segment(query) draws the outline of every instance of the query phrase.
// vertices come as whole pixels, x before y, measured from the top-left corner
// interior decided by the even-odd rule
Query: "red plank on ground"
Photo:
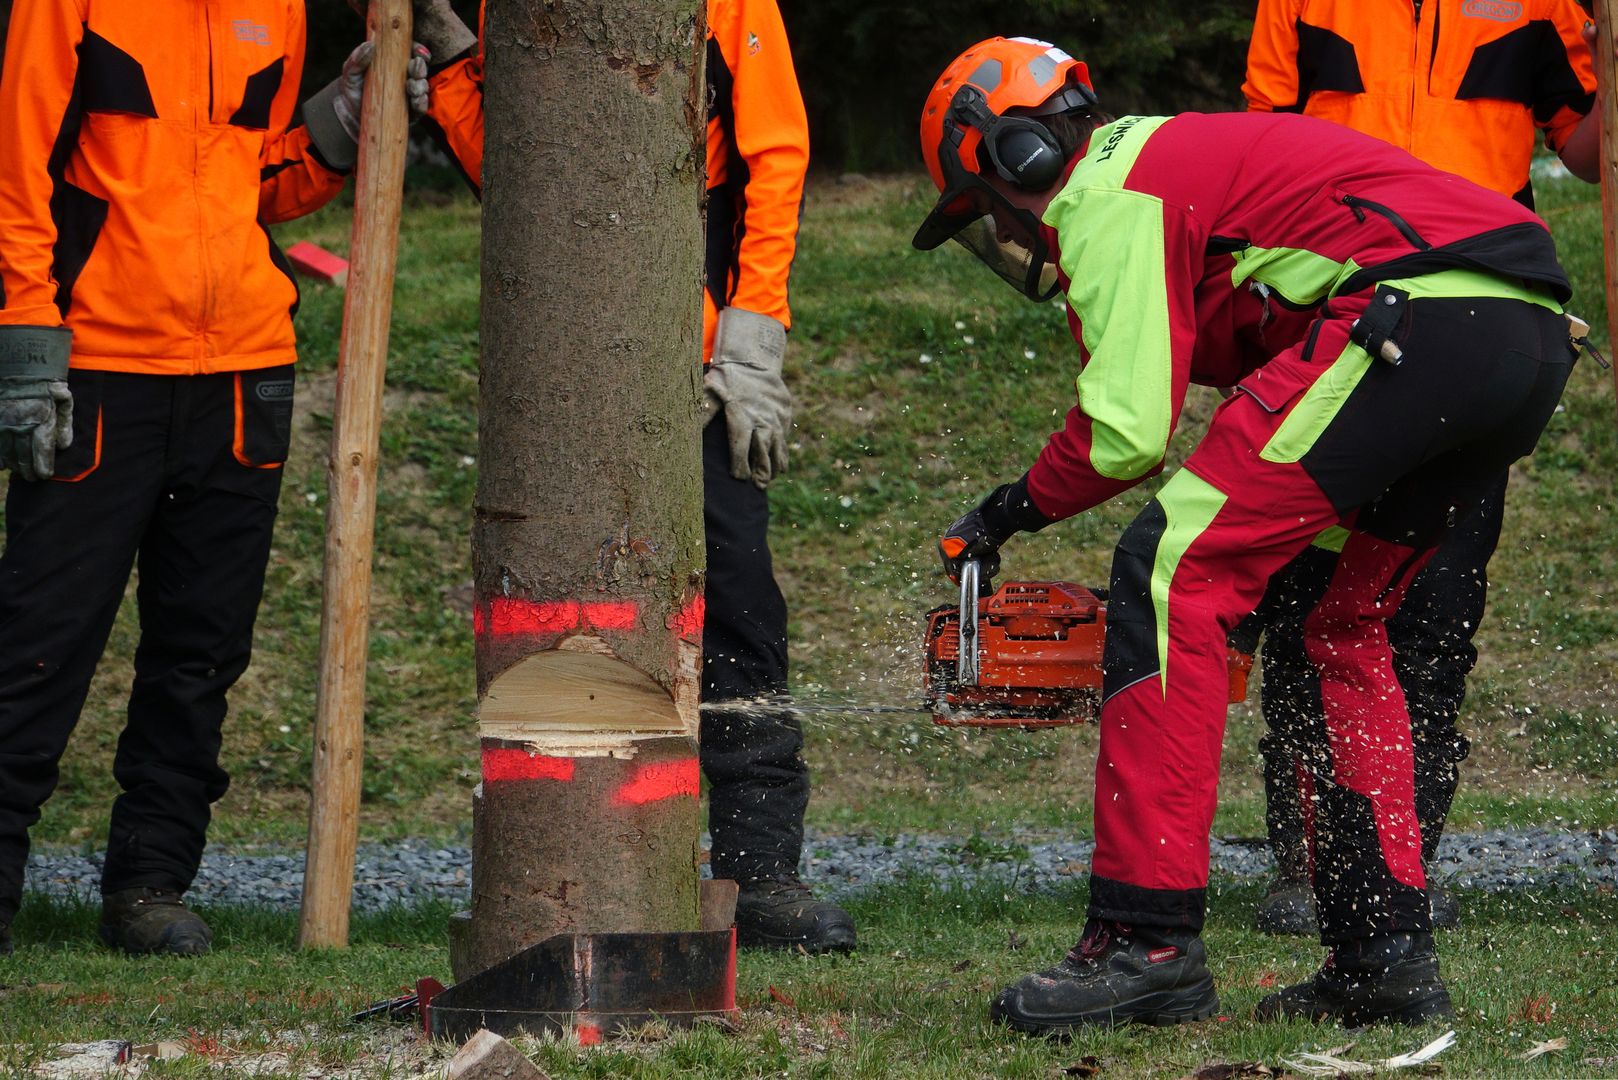
[[[295,271],[305,276],[340,287],[345,285],[349,267],[347,260],[308,241],[299,241],[286,250],[286,256]]]

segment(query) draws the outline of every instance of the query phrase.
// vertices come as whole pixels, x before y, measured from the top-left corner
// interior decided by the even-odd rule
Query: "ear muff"
[[[1042,191],[1056,183],[1060,177],[1063,161],[1059,148],[1047,129],[1037,122],[1027,121],[1027,127],[1020,126],[998,133],[990,155],[1002,177],[1024,189]]]
[[[945,120],[945,131],[958,145],[960,140],[956,125],[971,127],[980,132],[987,154],[997,173],[1004,180],[1026,190],[1042,191],[1055,184],[1060,177],[1064,161],[1059,145],[1049,129],[1035,119],[1019,116],[997,116],[990,108],[983,94],[977,87],[968,84],[962,86],[951,102],[949,117]]]

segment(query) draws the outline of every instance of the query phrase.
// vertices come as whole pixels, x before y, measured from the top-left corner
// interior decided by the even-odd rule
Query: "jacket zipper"
[[[1365,210],[1369,210],[1387,219],[1411,245],[1422,251],[1431,250],[1431,246],[1395,211],[1381,203],[1344,193],[1339,200],[1346,206],[1350,208],[1359,222],[1363,223],[1367,220]]]
[[[212,126],[214,99],[214,44],[212,30],[211,6],[207,0],[199,4],[201,11],[201,26],[206,57],[207,111],[198,116],[195,141],[196,153],[193,181],[197,204],[199,273],[202,292],[196,343],[193,352],[193,375],[202,373],[213,298],[213,281],[211,261],[208,250],[208,232],[202,195],[201,154],[203,131]]]

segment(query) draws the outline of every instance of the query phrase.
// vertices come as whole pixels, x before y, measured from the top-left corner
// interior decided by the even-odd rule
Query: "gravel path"
[[[832,897],[843,897],[911,875],[964,884],[991,881],[1014,884],[1021,889],[1045,888],[1086,874],[1094,843],[1033,838],[988,841],[933,834],[839,835],[809,832],[803,877]],[[1618,886],[1618,831],[1586,832],[1535,828],[1446,835],[1433,869],[1435,878],[1453,886],[1497,891],[1555,886]],[[358,854],[355,907],[366,910],[436,898],[465,901],[469,893],[469,849],[404,842],[362,846]],[[189,898],[201,903],[257,905],[294,909],[299,905],[304,859],[301,851],[268,853],[209,850]],[[45,850],[29,859],[28,888],[58,896],[94,896],[101,859]],[[1272,864],[1267,850],[1258,844],[1212,841],[1214,871],[1241,879],[1266,876]]]

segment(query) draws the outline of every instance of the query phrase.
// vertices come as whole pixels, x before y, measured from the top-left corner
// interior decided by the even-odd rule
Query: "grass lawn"
[[[924,178],[819,178],[810,188],[795,275],[790,377],[798,401],[792,470],[772,487],[775,561],[792,610],[793,680],[799,692],[890,704],[918,699],[921,613],[950,596],[932,549],[938,531],[993,484],[1021,473],[1071,402],[1076,361],[1061,307],[1024,302],[955,246],[930,255],[910,250],[908,237],[929,201]],[[450,184],[417,183],[404,216],[383,437],[362,836],[448,838],[465,832],[475,769],[468,529],[476,471],[478,206]],[[1457,827],[1556,820],[1594,825],[1618,823],[1618,716],[1612,672],[1618,669],[1618,563],[1610,540],[1618,462],[1612,376],[1583,363],[1538,454],[1517,469],[1464,726],[1475,742],[1456,814]],[[216,810],[215,840],[298,843],[304,834],[317,658],[325,479],[341,292],[307,284],[299,320],[302,354],[299,414],[252,667],[233,695],[224,753],[235,784]],[[1086,831],[1095,729],[1019,732],[944,731],[919,718],[820,717],[805,722],[816,785],[810,823],[830,828],[998,829],[1014,825]],[[132,603],[125,605],[37,839],[96,847],[115,788],[110,771],[136,637]],[[1006,573],[1104,583],[1112,544],[1154,484],[1008,547]],[[1572,181],[1540,187],[1585,318],[1603,329],[1598,199],[1595,188]],[[1230,714],[1218,832],[1249,835],[1262,831],[1256,691]],[[284,245],[301,238],[346,251],[349,210],[337,205],[277,231]],[[1211,411],[1214,394],[1194,387],[1174,453],[1182,457]]]
[[[1031,896],[993,886],[949,891],[916,881],[870,894],[851,905],[862,929],[862,951],[854,957],[814,959],[746,951],[739,966],[740,1031],[647,1032],[643,1039],[585,1051],[566,1043],[522,1043],[553,1078],[686,1077],[1049,1078],[1093,1055],[1106,1076],[1183,1076],[1206,1062],[1259,1061],[1279,1070],[1284,1056],[1354,1043],[1347,1057],[1373,1061],[1416,1048],[1445,1030],[1344,1032],[1301,1024],[1257,1025],[1248,1016],[1268,989],[1304,978],[1318,961],[1317,947],[1250,931],[1257,887],[1215,887],[1207,936],[1223,1009],[1217,1020],[1174,1028],[1087,1032],[1070,1044],[1025,1039],[987,1024],[986,1001],[1001,985],[1058,959],[1075,937],[1082,889]],[[231,909],[211,911],[218,951],[200,960],[120,958],[93,944],[94,910],[39,902],[27,908],[18,929],[30,941],[0,974],[0,1070],[9,1074],[48,1057],[54,1043],[119,1037],[139,1044],[175,1039],[194,1051],[185,1058],[155,1063],[152,1075],[217,1075],[220,1065],[240,1074],[415,1076],[439,1065],[448,1052],[386,1025],[349,1026],[349,1014],[430,974],[448,979],[442,906],[358,919],[348,955],[292,952],[295,917]],[[1618,908],[1610,895],[1569,893],[1467,898],[1467,924],[1439,940],[1458,1010],[1456,1046],[1439,1059],[1444,1076],[1527,1077],[1618,1075]],[[1535,1043],[1565,1037],[1568,1049],[1529,1064],[1517,1058]]]
[[[792,470],[772,487],[775,559],[792,609],[793,680],[799,692],[888,704],[918,698],[920,613],[949,597],[931,548],[938,531],[991,486],[1024,470],[1069,405],[1077,367],[1061,308],[1023,302],[962,252],[914,253],[907,241],[930,199],[923,178],[820,177],[811,185],[795,274],[790,378],[799,403]],[[1083,896],[934,891],[921,884],[875,892],[856,904],[865,947],[857,958],[821,961],[749,955],[741,966],[744,1024],[738,1038],[710,1030],[584,1054],[560,1045],[531,1048],[553,1076],[1050,1076],[1094,1053],[1109,1075],[1183,1074],[1206,1060],[1265,1060],[1345,1042],[1339,1032],[1256,1027],[1244,1019],[1265,986],[1303,976],[1317,950],[1249,935],[1252,888],[1223,889],[1209,935],[1230,1020],[1178,1029],[1091,1035],[1069,1047],[1010,1038],[985,1026],[986,996],[1007,979],[1055,960],[1074,938]],[[383,439],[361,837],[464,837],[476,773],[468,528],[476,471],[478,209],[453,187],[418,176],[404,218]],[[1618,824],[1617,569],[1610,535],[1618,462],[1612,375],[1582,364],[1536,457],[1517,468],[1464,725],[1473,740],[1454,827],[1554,822],[1575,828]],[[217,1059],[291,1046],[290,1070],[351,1068],[410,1076],[433,1059],[407,1038],[344,1029],[347,1013],[420,975],[447,973],[441,908],[359,920],[350,955],[294,955],[291,916],[216,910],[220,951],[195,963],[120,960],[92,946],[94,912],[33,902],[17,928],[26,945],[0,975],[0,1069],[18,1070],[63,1039],[188,1039]],[[342,293],[305,285],[298,418],[252,667],[233,695],[224,754],[235,784],[215,810],[215,842],[298,844],[304,835],[318,639],[327,444]],[[806,723],[816,789],[810,824],[829,829],[1088,832],[1095,731],[950,732],[916,720],[822,718]],[[1442,1059],[1446,1075],[1618,1074],[1618,932],[1612,896],[1535,894],[1475,901],[1466,927],[1443,942],[1461,1008],[1460,1043]],[[114,788],[110,769],[137,634],[126,603],[36,840],[99,849]],[[1007,573],[1103,583],[1113,541],[1154,485],[1009,547]],[[1576,308],[1602,331],[1600,209],[1593,187],[1543,183],[1541,200],[1579,293]],[[1229,716],[1219,833],[1262,833],[1256,694]],[[277,234],[346,250],[349,209],[338,204]],[[1194,390],[1173,454],[1182,458],[1213,407],[1213,393]],[[1415,1047],[1416,1036],[1378,1031],[1360,1038],[1350,1056],[1379,1057]],[[1570,1039],[1567,1051],[1528,1064],[1511,1057],[1553,1035]],[[171,1075],[201,1073],[208,1053],[160,1064]]]

